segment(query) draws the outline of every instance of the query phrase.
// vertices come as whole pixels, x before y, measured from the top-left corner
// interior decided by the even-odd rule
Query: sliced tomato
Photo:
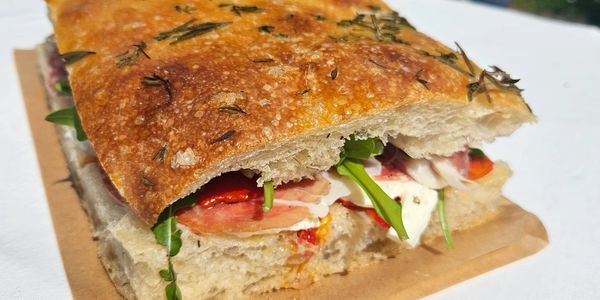
[[[261,194],[261,190],[256,186],[256,181],[243,175],[241,172],[230,172],[222,175],[212,180],[202,188],[202,189],[198,194],[198,204],[203,208],[209,208],[221,203],[233,203],[242,202],[258,198]]]
[[[475,180],[481,178],[489,173],[493,170],[494,164],[489,158],[485,157],[480,157],[482,158],[471,159],[468,171],[468,178],[471,180]]]

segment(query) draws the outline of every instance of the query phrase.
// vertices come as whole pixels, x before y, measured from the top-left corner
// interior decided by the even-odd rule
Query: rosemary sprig
[[[61,54],[60,56],[65,66],[72,64],[76,62],[89,55],[92,55],[97,53],[93,51],[83,50],[81,51],[74,51]]]
[[[143,41],[138,44],[133,45],[125,52],[118,55],[116,64],[118,68],[122,68],[122,67],[136,63],[139,59],[141,54],[148,59],[151,59],[149,55],[144,51],[147,47],[146,43]]]
[[[234,105],[220,107],[218,110],[221,112],[232,114],[246,114],[246,113],[239,105],[235,104],[232,104]]]
[[[345,27],[350,27],[355,26],[371,32],[376,40],[382,42],[404,44],[409,44],[397,36],[404,26],[414,30],[415,28],[404,18],[394,11],[386,14],[375,14],[376,11],[370,10],[374,13],[368,15],[368,20],[366,14],[358,14],[352,19],[342,20],[337,23],[338,26]]]
[[[155,87],[163,87],[167,93],[168,95],[169,102],[171,102],[173,97],[171,86],[169,81],[155,74],[151,75],[153,76],[147,76],[142,79],[142,84],[146,86]]]
[[[214,139],[209,143],[212,144],[213,144],[221,142],[226,140],[230,138],[236,134],[236,131],[234,130],[229,130],[220,136]]]
[[[195,23],[196,19],[192,18],[184,23],[168,31],[162,32],[155,36],[155,40],[160,41],[168,39],[171,39],[170,45],[176,44],[183,41],[188,40],[207,33],[214,30],[224,27],[232,23],[229,22],[217,22]]]
[[[476,76],[475,75],[475,70],[470,60],[467,56],[465,52],[462,47],[457,43],[459,42],[455,42],[455,44],[458,48],[461,55],[468,69],[471,76],[472,77]]]
[[[512,93],[520,97],[522,90],[515,85],[521,80],[512,78],[509,74],[496,66],[492,66],[490,71],[484,70],[481,72],[478,81],[467,84],[467,96],[470,103],[476,95],[485,93],[489,103],[493,102],[489,93],[491,87],[487,85],[490,84],[496,89],[505,92]],[[529,107],[527,108],[531,111]]]

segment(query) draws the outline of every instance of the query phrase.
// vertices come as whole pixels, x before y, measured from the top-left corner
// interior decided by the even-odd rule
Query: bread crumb
[[[173,169],[180,168],[188,168],[196,164],[197,158],[194,152],[189,146],[185,151],[181,151],[181,150],[177,152],[171,162],[171,166]]]

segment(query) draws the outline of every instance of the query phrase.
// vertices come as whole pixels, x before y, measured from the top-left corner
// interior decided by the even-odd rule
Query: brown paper
[[[303,290],[285,290],[269,294],[260,298],[279,299],[410,299],[422,297],[537,252],[548,244],[547,232],[539,219],[508,200],[504,200],[499,214],[489,222],[468,230],[453,233],[455,249],[446,251],[444,240],[440,239],[399,256],[344,275],[330,276]],[[53,125],[43,121],[48,112],[45,92],[38,73],[35,51],[29,50],[16,50],[15,55],[27,111],[45,188],[56,234],[65,269],[74,299],[116,299],[120,298],[96,255],[96,243],[92,238],[85,214],[79,203],[79,198],[67,179],[69,172]]]

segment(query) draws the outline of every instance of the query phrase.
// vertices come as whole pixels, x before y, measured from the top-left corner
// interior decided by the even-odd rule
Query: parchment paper
[[[386,261],[343,275],[332,275],[303,290],[285,290],[265,295],[260,298],[273,299],[412,299],[422,297],[506,264],[536,253],[549,244],[545,227],[536,216],[505,199],[498,215],[487,223],[465,231],[453,233],[455,249],[446,251],[444,240],[440,239]],[[74,299],[121,299],[96,255],[96,243],[93,238],[84,212],[79,203],[79,198],[68,180],[69,172],[53,125],[43,120],[49,112],[43,85],[36,64],[35,50],[15,50],[15,56],[30,125],[55,230],[64,266]]]

